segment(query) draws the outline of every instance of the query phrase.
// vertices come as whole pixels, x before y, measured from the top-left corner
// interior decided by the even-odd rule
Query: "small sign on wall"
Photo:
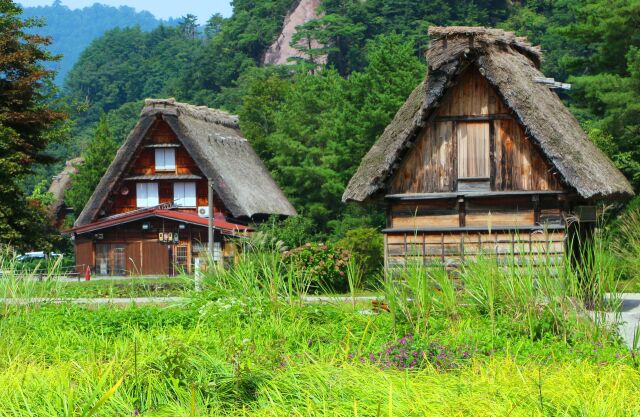
[[[167,243],[178,243],[179,241],[179,233],[177,232],[159,232],[158,234],[158,238],[160,242]]]

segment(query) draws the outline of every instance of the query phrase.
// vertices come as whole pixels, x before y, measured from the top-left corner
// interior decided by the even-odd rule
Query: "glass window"
[[[183,183],[174,183],[174,204],[178,206],[187,207],[196,207],[196,186],[195,182],[187,182]]]
[[[136,183],[136,199],[137,207],[141,208],[157,206],[159,204],[158,189],[158,183]]]
[[[176,169],[175,160],[175,149],[171,148],[155,148],[155,166],[157,171],[173,171]]]

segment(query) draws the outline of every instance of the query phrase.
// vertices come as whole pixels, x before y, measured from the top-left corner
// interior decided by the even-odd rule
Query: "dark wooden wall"
[[[564,217],[567,207],[567,195],[554,171],[491,85],[474,67],[469,67],[455,80],[456,84],[447,91],[438,109],[429,119],[404,157],[388,185],[389,202],[385,243],[385,260],[389,266],[420,260],[426,263],[455,263],[482,255],[504,257],[514,255],[527,258],[561,258],[565,251]],[[406,194],[431,194],[411,197]]]
[[[173,183],[186,181],[191,182],[196,182],[196,192],[197,206],[207,206],[207,180],[193,159],[179,141],[177,137],[167,123],[162,120],[157,120],[150,130],[138,149],[133,156],[129,166],[123,174],[121,178],[144,175],[155,175],[155,148],[144,147],[145,145],[160,144],[175,144],[180,146],[175,148],[176,156],[176,169],[175,174],[182,175],[197,175],[203,179],[197,180],[186,180],[174,181],[164,180],[158,181],[159,203],[171,203],[173,199]],[[136,204],[136,181],[127,181],[121,180],[114,190],[105,212],[106,216],[123,213],[137,209]],[[221,199],[214,192],[214,211],[229,214]],[[129,191],[125,196],[122,192],[125,188]],[[195,209],[189,209],[185,208],[184,211],[195,211]]]
[[[456,191],[458,177],[485,177],[490,180],[491,190],[502,191],[561,190],[561,185],[555,173],[493,88],[475,68],[471,67],[460,75],[456,85],[447,92],[437,112],[419,134],[413,147],[409,149],[397,172],[389,182],[389,193],[427,193]]]
[[[498,257],[508,262],[515,257],[520,260],[528,260],[534,263],[539,263],[543,261],[560,262],[564,259],[566,234],[563,230],[539,230],[535,231],[523,230],[519,232],[511,231],[427,232],[417,232],[395,233],[385,235],[385,242],[386,266],[391,267],[405,265],[415,261],[428,265],[458,265],[463,261],[480,257]]]
[[[170,256],[178,245],[187,247],[187,253],[188,273],[196,252],[201,243],[207,244],[207,232],[206,227],[191,225],[187,224],[185,229],[179,230],[179,222],[171,220],[155,219],[137,221],[106,229],[77,236],[75,241],[76,261],[78,272],[83,274],[88,264],[95,275],[97,271],[96,245],[114,245],[123,246],[126,260],[125,273],[129,275],[166,275],[172,272],[171,267],[173,260]],[[166,233],[178,233],[179,241],[170,243],[159,241],[159,232]],[[142,230],[143,223],[149,224],[149,230]],[[222,236],[217,232],[215,240],[218,241],[222,240]],[[230,246],[230,250],[234,249]]]

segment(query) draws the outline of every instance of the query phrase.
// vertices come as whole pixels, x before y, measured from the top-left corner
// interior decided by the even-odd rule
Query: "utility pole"
[[[208,184],[208,251],[210,259],[213,260],[214,252],[214,215],[213,192],[213,181],[209,179]]]

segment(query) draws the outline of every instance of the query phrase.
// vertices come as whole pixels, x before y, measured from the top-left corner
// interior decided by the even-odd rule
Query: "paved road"
[[[176,277],[171,277],[164,275],[159,275],[157,276],[146,276],[142,277],[122,276],[92,276],[90,281],[121,281],[130,282],[138,280],[142,280],[147,281],[157,279],[165,279],[178,278]],[[22,276],[18,278],[20,279],[34,281],[41,281],[72,282],[85,282],[85,277],[81,276],[71,277],[62,275],[49,278],[45,276],[41,279],[36,275],[30,275],[28,276]]]
[[[177,304],[186,302],[191,299],[184,297],[136,297],[114,298],[55,298],[35,297],[33,298],[0,298],[0,304],[19,305],[41,304],[48,303],[60,304],[65,303],[79,304],[96,305],[106,305],[110,304],[117,305],[144,304]]]
[[[640,324],[640,293],[625,293],[620,295],[621,301],[621,310],[619,314],[611,312],[604,313],[607,321],[618,326],[618,331],[625,343],[629,348],[633,348],[633,338],[635,330]]]

